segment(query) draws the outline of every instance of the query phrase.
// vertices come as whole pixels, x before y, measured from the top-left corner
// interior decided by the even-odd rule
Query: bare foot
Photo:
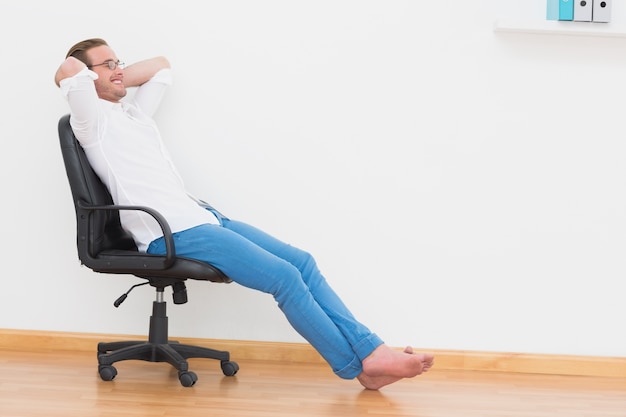
[[[424,359],[423,364],[423,368],[422,372],[427,372],[434,364],[434,355],[430,354],[422,354],[422,355]],[[404,353],[410,354],[414,354],[413,350],[411,346],[407,346],[404,350]]]
[[[381,345],[372,352],[368,357],[363,360],[363,371],[357,378],[365,388],[375,390],[404,378],[411,378],[429,370],[432,366],[434,362],[434,356],[431,354],[415,354],[410,346],[406,347],[403,352],[393,350],[385,345]]]
[[[403,378],[395,377],[381,376],[375,377],[369,376],[363,372],[357,376],[358,380],[363,387],[370,390],[378,390],[383,387],[390,384]]]

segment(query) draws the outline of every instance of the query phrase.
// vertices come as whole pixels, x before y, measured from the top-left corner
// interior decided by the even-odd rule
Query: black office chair
[[[221,361],[221,368],[225,376],[234,376],[240,367],[231,360],[228,352],[178,343],[168,339],[168,319],[166,315],[166,303],[163,298],[164,289],[171,286],[173,290],[173,300],[175,304],[187,303],[186,279],[191,279],[227,283],[232,281],[216,268],[204,262],[176,256],[171,231],[165,219],[156,211],[147,207],[114,205],[107,189],[92,169],[70,126],[70,115],[65,115],[59,120],[58,129],[63,157],[76,211],[78,256],[82,264],[97,272],[113,274],[132,274],[147,281],[133,286],[113,304],[118,307],[134,287],[148,284],[157,289],[150,323],[148,341],[123,341],[98,344],[98,369],[101,380],[112,381],[118,373],[112,363],[133,359],[154,362],[167,362],[177,369],[180,383],[186,387],[194,385],[198,376],[188,369],[187,358],[209,358]],[[120,227],[119,210],[141,210],[151,215],[160,225],[164,234],[167,252],[165,256],[152,255],[139,252],[132,238]]]

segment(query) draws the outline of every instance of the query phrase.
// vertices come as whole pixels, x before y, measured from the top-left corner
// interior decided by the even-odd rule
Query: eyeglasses
[[[115,70],[118,66],[122,69],[124,69],[125,65],[125,63],[118,60],[117,62],[112,60],[108,60],[100,64],[98,64],[87,66],[87,68],[91,69],[92,67],[99,66],[107,66],[111,70]]]

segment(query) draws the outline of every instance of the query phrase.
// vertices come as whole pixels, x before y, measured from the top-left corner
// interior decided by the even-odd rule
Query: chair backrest
[[[132,237],[121,227],[119,216],[119,211],[115,209],[107,210],[96,210],[92,208],[113,205],[111,195],[92,168],[70,125],[70,115],[64,115],[59,121],[58,130],[62,153],[75,207],[77,226],[77,246],[79,259],[84,265],[98,272],[125,274],[133,274],[143,278],[155,279],[160,278],[184,279],[188,278],[218,282],[232,282],[229,278],[212,265],[196,260],[177,256],[172,264],[166,256],[152,255],[138,252]]]
[[[77,236],[79,252],[79,257],[83,263],[89,263],[90,259],[96,256],[103,251],[111,249],[136,250],[136,246],[132,238],[121,226],[119,218],[119,212],[115,210],[103,210],[90,213],[91,218],[89,222],[84,221],[85,213],[80,210],[80,204],[87,206],[103,206],[113,204],[110,194],[90,165],[82,148],[75,137],[69,121],[71,116],[66,115],[61,118],[58,126],[61,149],[72,194],[76,211],[78,232]],[[89,230],[83,230],[88,224]]]

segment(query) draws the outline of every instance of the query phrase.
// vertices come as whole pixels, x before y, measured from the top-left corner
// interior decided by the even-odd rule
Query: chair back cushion
[[[107,189],[93,170],[81,146],[77,140],[70,125],[70,117],[68,113],[60,119],[58,127],[62,153],[76,211],[78,232],[77,243],[79,250],[79,256],[84,263],[83,255],[94,257],[103,251],[111,249],[136,250],[136,246],[132,238],[121,226],[119,218],[119,212],[115,210],[104,210],[92,211],[87,214],[80,210],[80,205],[93,206],[101,206],[113,204],[111,196]],[[82,217],[88,215],[93,217],[87,223]],[[83,229],[88,227],[88,231]]]

